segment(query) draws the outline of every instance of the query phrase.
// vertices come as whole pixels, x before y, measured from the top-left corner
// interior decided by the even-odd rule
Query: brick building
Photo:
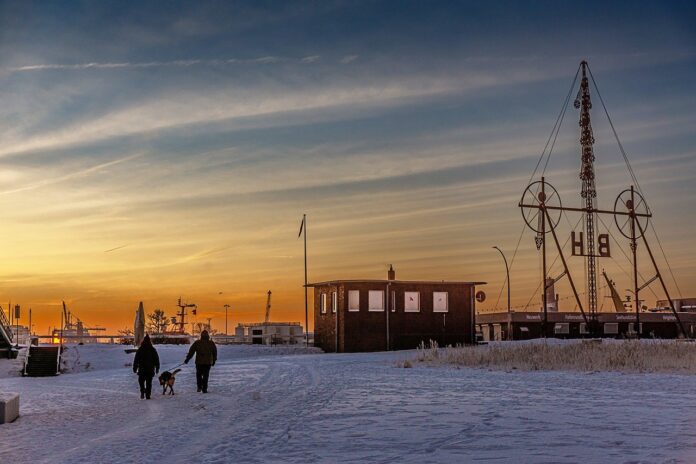
[[[396,280],[394,270],[390,268],[387,280],[336,280],[307,284],[314,289],[314,344],[327,352],[357,352],[410,349],[415,348],[422,342],[437,341],[440,346],[473,343],[475,335],[475,286],[484,282],[408,281]]]

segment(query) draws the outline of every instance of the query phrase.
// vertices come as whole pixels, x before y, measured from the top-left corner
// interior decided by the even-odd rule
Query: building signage
[[[525,315],[527,320],[541,320],[541,316],[539,315],[532,315],[526,314],[528,315]]]
[[[571,231],[572,256],[589,256],[585,254],[585,243],[583,237],[583,232],[579,232],[577,236],[575,231]],[[609,234],[599,234],[597,237],[597,255],[594,257],[611,257],[610,250]]]

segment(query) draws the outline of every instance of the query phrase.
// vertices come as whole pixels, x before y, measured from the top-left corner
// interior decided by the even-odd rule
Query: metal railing
[[[0,306],[0,331],[10,343],[13,341],[13,335],[11,330],[9,329],[10,325],[9,321],[5,314],[3,309]]]

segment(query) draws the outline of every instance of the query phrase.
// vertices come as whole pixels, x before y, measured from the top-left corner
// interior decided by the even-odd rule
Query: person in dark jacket
[[[140,388],[141,398],[151,399],[152,381],[153,377],[159,371],[160,367],[159,357],[157,352],[151,342],[149,335],[145,335],[144,339],[136,352],[133,364],[133,372],[138,374],[138,379]]]
[[[190,348],[184,362],[188,363],[195,353],[196,357],[195,361],[196,367],[197,392],[207,393],[210,368],[214,366],[217,359],[217,349],[215,344],[210,338],[208,331],[204,330],[201,333],[200,339],[195,341]]]

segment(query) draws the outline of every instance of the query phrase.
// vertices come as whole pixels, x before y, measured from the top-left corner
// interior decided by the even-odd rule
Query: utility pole
[[[225,304],[224,306],[225,310],[225,334],[227,337],[228,333],[228,310],[230,306],[229,304]]]
[[[306,346],[308,346],[308,290],[307,286],[308,282],[307,261],[307,231],[306,214],[303,214],[304,234],[304,281],[305,289],[304,287],[305,299],[305,336]]]
[[[308,345],[308,290],[307,286],[308,282],[307,263],[307,221],[306,214],[303,214],[301,225],[299,231],[298,238],[304,234],[304,285],[305,307],[305,341],[307,347]]]
[[[20,307],[19,305],[15,305],[15,313],[16,333],[15,335],[16,339],[16,348],[19,348],[19,327],[20,311]]]

